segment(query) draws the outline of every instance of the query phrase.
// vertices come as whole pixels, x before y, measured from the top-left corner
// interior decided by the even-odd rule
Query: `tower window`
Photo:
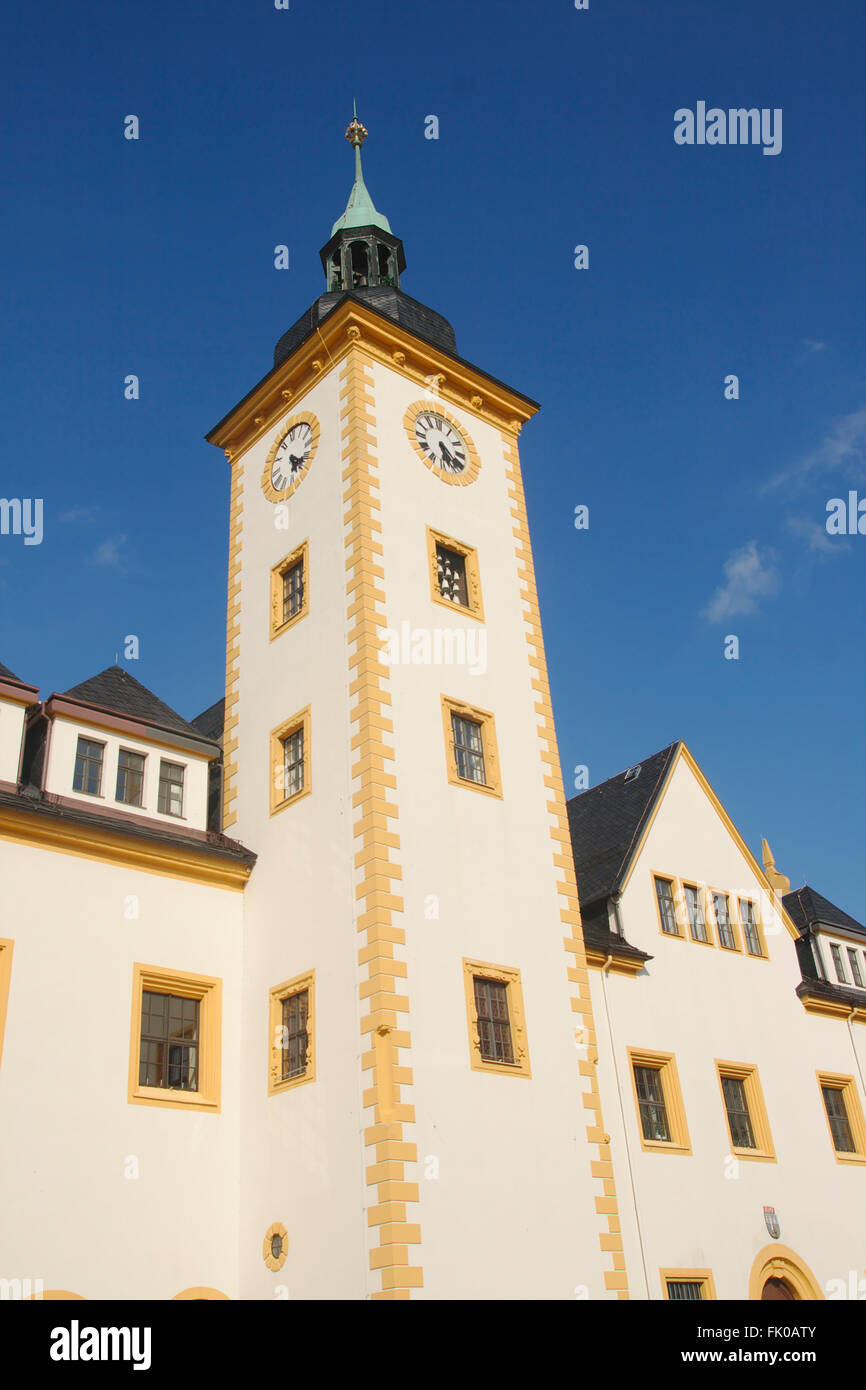
[[[304,566],[302,558],[284,572],[282,578],[282,619],[285,624],[300,612],[303,605],[304,581]]]
[[[396,281],[392,273],[392,254],[387,246],[380,243],[377,245],[378,279],[380,284],[395,285]]]
[[[468,786],[485,793],[501,797],[502,793],[499,775],[497,750],[493,714],[442,695],[443,722],[446,741],[446,756],[448,780],[455,785]]]
[[[268,1095],[274,1095],[315,1080],[314,1036],[315,1032],[315,974],[311,971],[280,984],[269,991],[269,1027],[271,1040],[269,1052],[268,1075]]]
[[[438,591],[441,597],[468,608],[466,561],[464,556],[441,545],[436,546]]]
[[[143,803],[145,756],[121,748],[119,755],[115,799],[127,805],[141,807]]]
[[[511,1064],[514,1060],[507,997],[507,986],[501,982],[475,977],[474,984],[477,1023],[482,1060]]]
[[[270,736],[271,782],[270,797],[272,815],[311,791],[310,765],[310,708],[306,709],[272,731]]]
[[[79,736],[78,740],[74,771],[73,786],[74,791],[97,796],[101,794],[101,786],[104,752],[105,745]]]
[[[454,714],[451,719],[458,776],[464,779],[483,784],[485,783],[485,772],[482,727],[480,723]]]
[[[142,994],[141,1037],[139,1068],[139,1085],[179,1090],[197,1091],[198,1082],[199,1000],[146,990]]]
[[[164,814],[180,817],[183,813],[184,766],[161,760],[160,765],[158,792],[158,811]]]
[[[344,288],[343,283],[341,256],[339,249],[332,256],[330,264],[330,271],[329,290],[336,290]]]
[[[369,282],[369,253],[367,245],[361,241],[354,241],[349,247],[352,279],[352,287],[368,286]]]

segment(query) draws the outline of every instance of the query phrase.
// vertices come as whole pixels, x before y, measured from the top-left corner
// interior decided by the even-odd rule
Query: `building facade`
[[[321,255],[327,289],[276,345],[273,368],[207,435],[231,466],[226,697],[189,723],[117,666],[49,699],[0,667],[0,1109],[0,1163],[19,1199],[0,1243],[8,1280],[39,1279],[46,1296],[377,1299],[761,1297],[767,1287],[815,1298],[837,1269],[865,1263],[849,1215],[863,1210],[862,1076],[851,1052],[859,985],[800,968],[824,958],[820,917],[792,918],[680,744],[646,763],[621,796],[608,783],[565,807],[517,443],[536,403],[461,358],[451,324],[401,290],[406,254],[363,183],[361,122],[349,125],[356,183]],[[699,898],[708,924],[716,895],[754,906],[732,945],[687,930]],[[832,1190],[837,1213],[816,1237],[805,1198],[816,1176]],[[758,1205],[780,1212],[790,1257],[753,1219]],[[118,1259],[117,1231],[135,1236],[136,1260]],[[833,926],[846,948],[861,930],[850,918]],[[640,849],[622,866],[645,816]]]

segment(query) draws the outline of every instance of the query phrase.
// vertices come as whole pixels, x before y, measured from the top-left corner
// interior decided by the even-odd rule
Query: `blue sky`
[[[228,470],[202,435],[269,369],[274,342],[322,289],[318,252],[349,195],[352,157],[342,137],[354,97],[371,137],[364,151],[367,186],[407,248],[404,289],[453,321],[461,355],[543,403],[520,440],[564,773],[586,763],[593,784],[682,736],[754,849],[765,834],[795,887],[806,880],[866,922],[863,862],[866,743],[863,715],[866,536],[828,537],[826,501],[854,489],[866,498],[863,237],[865,12],[859,0],[825,6],[746,0],[710,7],[689,1],[595,0],[581,13],[570,2],[328,5],[299,0],[280,12],[265,0],[124,6],[95,1],[86,7],[25,6],[4,16],[4,359],[6,426],[0,494],[45,499],[44,543],[0,535],[0,659],[45,692],[66,688],[113,662],[128,632],[142,641],[133,673],[189,718],[221,695],[223,686]],[[783,148],[775,157],[754,146],[678,146],[673,139],[675,109],[707,105],[783,109]],[[126,373],[140,375],[141,400],[123,401]],[[140,141],[123,140],[123,116],[140,116]],[[275,244],[290,246],[291,270],[274,271]],[[723,399],[726,374],[739,375],[740,400]],[[739,636],[740,660],[723,659],[725,635]],[[589,530],[573,529],[576,504],[590,506]],[[589,270],[573,268],[575,245],[589,246]],[[427,115],[439,116],[439,140],[423,138]]]

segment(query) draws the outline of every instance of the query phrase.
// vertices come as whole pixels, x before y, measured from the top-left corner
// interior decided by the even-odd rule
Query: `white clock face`
[[[439,413],[434,411],[424,411],[416,417],[414,426],[415,436],[420,446],[438,469],[451,474],[460,474],[467,468],[467,445],[457,429]]]
[[[271,468],[271,485],[276,492],[282,492],[296,484],[303,476],[309,462],[313,446],[313,432],[309,423],[303,420],[292,427],[277,448]]]

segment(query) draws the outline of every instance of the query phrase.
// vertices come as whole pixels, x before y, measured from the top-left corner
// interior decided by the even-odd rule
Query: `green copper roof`
[[[361,157],[361,147],[368,133],[355,116],[346,133],[346,137],[355,148],[355,181],[344,214],[332,226],[331,237],[340,230],[371,225],[377,226],[391,234],[391,229],[387,218],[377,211],[364,182]]]

